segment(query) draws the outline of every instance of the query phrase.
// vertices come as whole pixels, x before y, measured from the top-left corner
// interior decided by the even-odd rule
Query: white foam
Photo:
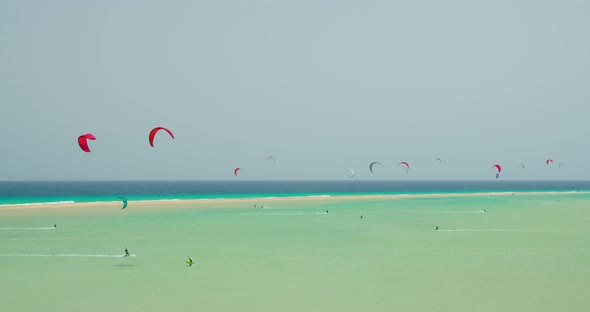
[[[120,203],[120,200],[115,200],[111,201],[94,201],[86,202],[64,201],[40,202],[23,203],[5,204],[0,204],[0,206],[4,206],[8,207],[13,206],[38,206],[49,205],[72,204],[83,204],[98,205],[106,203]],[[161,202],[178,201],[182,200],[178,198],[173,198],[171,199],[166,199],[144,200],[129,200],[128,203],[151,203]]]
[[[65,204],[69,204],[76,203],[73,201],[56,201],[54,202],[41,202],[25,203],[5,204],[0,204],[0,206],[21,206],[40,205],[52,205]]]
[[[139,200],[131,201],[129,202],[142,203],[161,202],[176,201],[180,201],[180,199],[176,198],[172,198],[174,199],[165,199],[147,200]]]

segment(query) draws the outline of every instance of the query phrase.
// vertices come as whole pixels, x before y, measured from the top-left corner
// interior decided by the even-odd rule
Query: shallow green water
[[[254,208],[252,203],[213,209],[184,207],[172,205],[158,209],[131,206],[125,210],[107,207],[63,210],[47,209],[0,210],[0,273],[4,281],[0,286],[0,311],[50,310],[119,311],[172,311],[186,309],[205,311],[566,311],[587,311],[587,282],[590,277],[590,235],[589,196],[580,194],[561,195],[349,200],[321,200],[310,202],[269,203],[266,209]],[[122,255],[126,246],[135,257],[99,257],[90,255]],[[184,263],[190,254],[196,264],[190,268]],[[59,229],[14,229],[19,228],[50,228],[56,222]]]

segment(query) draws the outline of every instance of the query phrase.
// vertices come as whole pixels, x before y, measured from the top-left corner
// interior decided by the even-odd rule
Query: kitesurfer
[[[129,257],[130,256],[129,252],[127,248],[125,248],[125,253],[124,257]]]
[[[189,260],[185,262],[190,266],[192,266],[194,262],[193,261],[189,255],[188,259]]]
[[[497,179],[498,179],[502,170],[501,166],[498,164],[496,164],[492,166],[492,168],[496,168],[497,169],[496,178]]]

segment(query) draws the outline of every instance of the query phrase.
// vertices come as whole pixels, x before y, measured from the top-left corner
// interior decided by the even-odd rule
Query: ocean
[[[32,203],[87,202],[79,205],[44,205],[21,207],[0,207],[0,295],[0,311],[171,311],[182,310],[211,311],[438,311],[442,312],[473,311],[587,311],[590,249],[589,181],[470,181],[376,182],[372,181],[190,182],[0,182],[1,203]],[[125,210],[116,202],[121,195],[148,203],[131,203]],[[336,196],[360,194],[429,194],[424,196]],[[244,197],[236,200],[164,201],[160,199],[207,199]],[[466,195],[479,192],[498,192],[493,194]],[[187,265],[188,256],[195,261],[192,266]],[[124,258],[126,248],[131,255]]]
[[[118,201],[117,196],[126,196],[128,200],[154,200],[187,199],[267,197],[341,195],[396,194],[446,193],[526,191],[575,191],[590,190],[590,181],[420,181],[368,181],[348,180],[346,181],[4,181],[0,182],[0,204],[47,204],[69,202],[103,202]]]

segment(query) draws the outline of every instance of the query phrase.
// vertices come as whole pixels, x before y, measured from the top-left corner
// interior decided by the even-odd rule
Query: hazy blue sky
[[[590,179],[590,121],[590,1],[434,1],[94,1],[0,0],[0,139],[1,143],[0,180],[27,179],[348,179],[347,168],[356,168],[358,179],[494,179],[494,162],[504,166],[502,179]],[[176,133],[175,141],[160,133],[153,149],[148,144],[149,129],[163,125]],[[77,145],[77,136],[91,131],[98,139],[90,142],[91,154],[83,153]],[[367,169],[371,160],[383,163],[372,176]],[[413,166],[407,175],[396,163],[408,161]],[[233,167],[245,168],[241,176],[233,177]],[[275,165],[264,159],[270,154],[278,159]],[[553,166],[544,165],[548,156],[556,160]],[[525,170],[516,166],[524,161]],[[442,157],[441,165],[433,160]]]

